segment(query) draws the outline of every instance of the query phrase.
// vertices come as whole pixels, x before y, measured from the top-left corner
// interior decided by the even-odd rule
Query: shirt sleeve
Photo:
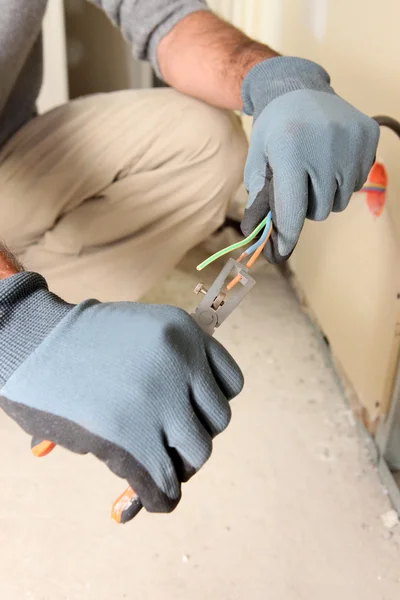
[[[120,28],[124,36],[130,44],[135,57],[144,60],[150,61],[158,76],[161,76],[157,59],[157,47],[161,39],[184,17],[194,12],[209,10],[206,0],[90,0],[105,12],[116,26]]]

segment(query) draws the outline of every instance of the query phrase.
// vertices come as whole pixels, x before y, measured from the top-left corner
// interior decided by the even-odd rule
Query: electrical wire
[[[251,268],[258,258],[262,252],[265,246],[269,239],[272,232],[272,222],[270,222],[269,229],[265,238],[259,245],[245,266],[248,268]],[[238,275],[225,287],[229,291],[238,284],[242,276]],[[242,257],[239,257],[239,261],[246,255],[243,253]]]
[[[259,247],[270,235],[269,231],[271,226],[272,220],[272,214],[270,211],[267,216],[265,225],[263,233],[260,239],[242,253],[238,260],[239,262],[245,257],[251,254],[256,251]]]
[[[379,115],[381,116],[376,116],[372,118],[382,127],[386,127],[390,129],[396,134],[400,137],[400,122],[399,122],[395,119],[385,115]]]
[[[380,192],[382,193],[386,191],[386,188],[387,187],[375,184],[373,185],[367,185],[363,186],[360,191],[363,192],[373,191]]]
[[[196,267],[197,270],[200,271],[213,262],[224,255],[232,251],[242,247],[254,239],[254,238],[261,230],[265,225],[267,221],[268,216],[261,221],[250,235],[244,239],[225,248],[217,252],[205,260]]]

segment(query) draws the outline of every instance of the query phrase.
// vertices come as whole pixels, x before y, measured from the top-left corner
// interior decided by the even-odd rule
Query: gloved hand
[[[37,439],[48,439],[76,453],[91,453],[107,464],[112,471],[129,482],[148,511],[169,512],[177,505],[181,495],[181,483],[196,473],[211,455],[212,438],[227,427],[231,414],[229,401],[241,391],[243,383],[242,373],[232,358],[218,342],[202,332],[187,313],[177,308],[124,302],[103,304],[91,299],[73,307],[49,292],[45,280],[36,273],[19,273],[0,282],[0,405],[24,430]]]
[[[265,256],[271,263],[277,263],[288,258],[296,245],[306,218],[319,221],[327,218],[331,211],[340,212],[346,207],[353,192],[361,189],[373,164],[379,137],[379,125],[338,96],[330,86],[330,78],[324,69],[316,64],[299,58],[278,57],[263,61],[251,69],[244,79],[242,93],[245,114],[254,115],[254,120],[245,172],[245,184],[249,197],[242,225],[242,232],[247,236],[271,209],[273,220],[273,232],[270,241],[264,249]]]

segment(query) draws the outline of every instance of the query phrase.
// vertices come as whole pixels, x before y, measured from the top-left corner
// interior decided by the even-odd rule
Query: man
[[[290,256],[306,218],[319,220],[345,208],[353,191],[360,189],[373,162],[379,135],[377,124],[335,95],[326,72],[318,65],[301,59],[280,57],[268,47],[251,40],[207,10],[204,0],[99,0],[94,2],[121,28],[137,57],[148,60],[173,89],[123,92],[80,99],[44,115],[34,117],[41,72],[40,28],[47,0],[0,0],[0,233],[12,251],[33,272],[10,274],[17,261],[0,249],[3,273],[0,283],[0,406],[33,437],[49,439],[78,453],[91,452],[132,485],[149,511],[171,511],[180,499],[180,485],[202,466],[211,453],[212,438],[226,427],[230,418],[229,400],[240,392],[243,378],[236,363],[218,343],[201,332],[186,313],[172,307],[84,300],[87,296],[107,300],[136,300],[188,251],[222,223],[230,199],[241,179],[247,148],[239,119],[226,109],[242,109],[255,118],[245,170],[249,201],[242,227],[246,235],[271,209],[275,231],[264,254],[273,263]],[[78,305],[68,304],[49,291],[44,276],[54,292]]]

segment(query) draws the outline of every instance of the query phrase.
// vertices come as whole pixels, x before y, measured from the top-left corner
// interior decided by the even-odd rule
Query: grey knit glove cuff
[[[327,72],[319,65],[311,61],[293,57],[276,57],[261,62],[254,66],[247,74],[242,85],[242,96],[244,111],[247,115],[253,115],[255,120],[265,107],[276,98],[290,92],[297,90],[313,90],[334,93],[333,89],[330,85],[330,78]]]
[[[45,280],[40,274],[29,272],[22,272],[0,281],[0,390],[12,374],[39,345],[59,322],[73,307],[49,291]]]

